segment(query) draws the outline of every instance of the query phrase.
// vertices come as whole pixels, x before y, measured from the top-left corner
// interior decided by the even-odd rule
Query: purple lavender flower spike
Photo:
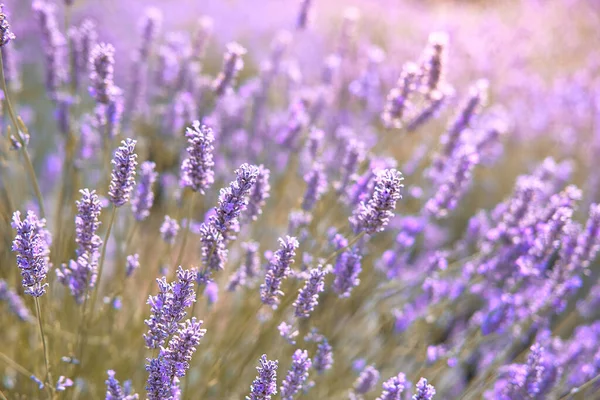
[[[363,143],[353,138],[351,138],[346,145],[344,157],[342,164],[342,176],[340,180],[336,185],[336,190],[338,194],[345,192],[350,184],[354,182],[356,178],[356,174],[360,165],[364,161],[365,155],[365,149]]]
[[[479,157],[474,148],[466,145],[455,161],[454,165],[441,185],[434,196],[426,203],[425,208],[429,213],[439,218],[444,218],[453,210],[458,206],[458,203],[467,189],[471,180],[472,170],[479,161]]]
[[[376,400],[402,400],[402,394],[407,386],[406,375],[400,372],[397,376],[392,377],[383,383],[383,390],[381,395]]]
[[[380,373],[374,366],[370,365],[363,369],[356,381],[355,381],[353,390],[355,394],[361,395],[369,392],[374,389],[378,382],[380,378]]]
[[[312,0],[300,0],[300,11],[299,9],[296,25],[296,29],[300,31],[306,29],[308,24],[311,17],[312,5]]]
[[[131,202],[132,206],[132,211],[137,221],[142,221],[148,217],[154,201],[153,185],[158,177],[158,174],[155,170],[156,164],[153,162],[147,161],[140,164],[140,179],[137,185],[135,193]]]
[[[169,366],[164,360],[160,358],[147,359],[146,370],[149,374],[146,386],[147,396],[148,400],[158,400],[171,399],[173,398],[171,390],[172,380],[170,375]]]
[[[128,255],[126,258],[126,277],[130,277],[139,267],[140,265],[139,260],[139,256],[136,252],[136,254]]]
[[[64,49],[66,42],[65,38],[59,30],[55,15],[56,9],[54,4],[41,0],[36,0],[32,5],[32,9],[40,23],[46,64],[45,66],[46,72],[45,82],[47,90],[51,99],[57,98],[59,89],[65,77],[65,68]]]
[[[310,274],[305,283],[304,287],[299,290],[298,298],[296,300],[293,304],[295,308],[295,316],[299,318],[307,318],[318,303],[319,292],[320,294],[324,289],[324,281],[326,273],[320,265],[316,268],[314,268],[308,273]]]
[[[213,90],[217,96],[223,95],[231,86],[235,78],[244,65],[242,57],[246,52],[246,49],[239,44],[234,42],[232,42],[227,45],[227,50],[224,56],[223,66],[222,70],[212,84]]]
[[[429,35],[428,41],[428,45],[425,52],[422,66],[424,86],[427,93],[435,92],[444,81],[444,72],[447,55],[448,37],[447,33],[443,32],[434,32]]]
[[[125,392],[120,383],[115,377],[115,371],[111,370],[107,371],[108,378],[105,382],[107,387],[105,400],[136,400],[140,397],[136,394],[130,394]]]
[[[250,284],[254,282],[260,271],[260,259],[258,253],[259,244],[255,242],[245,242],[241,244],[242,249],[245,251],[244,262],[238,269],[231,278],[228,284],[227,291],[234,291],[238,286],[242,286]]]
[[[9,310],[22,321],[27,322],[33,321],[33,317],[23,301],[15,291],[11,290],[6,281],[0,278],[0,302],[5,302]]]
[[[270,196],[270,190],[271,188],[269,183],[270,175],[270,170],[259,164],[258,168],[258,172],[255,184],[249,195],[247,207],[245,214],[246,218],[250,220],[256,220],[262,212],[267,200]]]
[[[213,148],[214,137],[212,129],[205,125],[201,125],[199,121],[194,121],[191,127],[187,128],[186,135],[188,139],[188,148],[187,146],[188,157],[181,163],[181,176],[180,185],[183,187],[189,187],[194,191],[204,194],[204,190],[208,189],[214,181],[213,160]]]
[[[406,110],[409,105],[409,98],[416,88],[416,80],[419,73],[419,69],[417,65],[411,62],[409,62],[403,65],[402,73],[398,81],[397,86],[390,91],[387,97],[386,105],[381,117],[384,124],[389,127],[400,128],[402,127]]]
[[[312,361],[308,356],[308,352],[305,350],[297,349],[292,356],[292,365],[280,389],[281,391],[281,396],[283,400],[293,400],[296,394],[301,391],[309,375],[309,370],[312,365]]]
[[[251,385],[251,391],[249,396],[246,396],[246,400],[271,400],[273,395],[277,394],[277,376],[278,360],[272,361],[268,360],[266,354],[260,358],[258,368],[257,366],[258,375]]]
[[[402,182],[403,178],[401,173],[394,169],[387,169],[379,172],[376,178],[374,191],[368,203],[361,202],[358,207],[354,210],[353,215],[350,219],[350,223],[356,233],[364,232],[368,234],[372,234],[382,231],[388,223],[393,214],[397,200],[401,199]]]
[[[291,265],[294,261],[295,251],[299,246],[298,240],[294,237],[287,236],[284,238],[279,238],[280,247],[270,259],[265,278],[265,283],[260,286],[261,301],[275,309],[278,305],[280,301],[279,297],[283,296],[284,293],[280,290],[281,285],[283,281],[291,272]]]
[[[121,146],[116,151],[112,161],[113,167],[108,195],[111,202],[116,207],[122,206],[128,202],[135,183],[135,178],[137,163],[137,154],[134,152],[137,141],[127,138],[121,142]]]
[[[146,61],[150,53],[151,48],[155,41],[160,31],[163,17],[162,13],[157,7],[149,7],[144,10],[144,15],[140,22],[140,29],[142,37],[142,42],[139,49],[139,55],[142,60]]]
[[[114,85],[112,88],[112,97],[107,105],[99,105],[98,107],[103,109],[105,114],[104,122],[106,122],[105,131],[109,138],[114,138],[119,135],[121,128],[121,122],[124,109],[123,106],[123,99],[122,90]]]
[[[416,393],[413,395],[412,400],[432,400],[436,393],[436,391],[434,387],[428,383],[427,379],[421,378],[416,385]]]
[[[315,355],[313,359],[313,366],[317,373],[321,374],[328,370],[332,368],[333,362],[333,354],[331,346],[325,338],[323,338],[322,342],[318,344],[317,350]]]
[[[0,4],[0,47],[4,47],[8,43],[16,38],[14,34],[11,29],[6,13],[4,11],[4,4]]]
[[[200,236],[202,256],[202,264],[209,270],[214,271],[223,270],[227,259],[228,251],[225,245],[224,239],[222,235],[212,223],[202,223],[199,234]]]
[[[81,42],[81,50],[79,53],[80,59],[78,63],[82,70],[86,72],[90,71],[91,66],[89,61],[92,53],[92,51],[96,44],[97,38],[96,25],[92,20],[88,19],[84,19],[79,27],[79,31]]]
[[[206,51],[206,48],[211,38],[214,27],[214,23],[213,19],[207,16],[203,16],[198,20],[197,29],[193,38],[191,49],[191,58],[194,60],[199,60],[203,58]]]
[[[25,293],[34,297],[41,297],[45,292],[48,284],[44,283],[49,267],[49,234],[45,229],[45,219],[39,220],[33,211],[28,211],[26,218],[21,221],[21,214],[18,210],[14,212],[11,226],[17,231],[12,247],[12,251],[17,253],[17,265],[21,271],[22,281]]]
[[[162,351],[164,359],[173,369],[172,375],[179,377],[183,377],[189,368],[189,363],[195,350],[201,339],[206,333],[206,329],[201,329],[203,321],[197,321],[195,317],[180,324],[179,330],[176,334],[170,341],[167,349]]]
[[[352,289],[360,284],[360,280],[358,277],[362,269],[361,266],[361,255],[353,251],[345,251],[337,258],[334,270],[335,278],[332,287],[335,293],[337,293],[340,298],[345,298],[350,296]]]
[[[164,241],[169,244],[174,244],[178,233],[180,228],[179,224],[176,219],[174,219],[167,215],[165,215],[164,221],[160,228],[160,233],[163,240]]]
[[[327,182],[323,165],[319,162],[314,162],[310,171],[304,176],[307,186],[301,206],[304,211],[311,211],[314,207],[316,203],[322,196],[325,192],[327,188]]]
[[[113,98],[114,92],[114,57],[115,49],[111,44],[101,43],[94,47],[90,55],[90,66],[91,70],[90,77],[91,85],[89,89],[91,96],[100,104],[108,105]]]

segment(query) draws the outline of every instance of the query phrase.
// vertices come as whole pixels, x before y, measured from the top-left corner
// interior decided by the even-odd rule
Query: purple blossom
[[[434,387],[428,383],[427,379],[421,377],[416,386],[416,393],[412,396],[412,400],[432,400],[436,393],[436,391]]]
[[[108,105],[113,98],[115,89],[114,84],[114,57],[115,49],[111,44],[101,43],[95,46],[91,52],[89,61],[91,70],[90,77],[91,85],[89,89],[91,96],[100,104]]]
[[[333,354],[331,346],[325,338],[323,338],[322,342],[318,344],[316,353],[313,359],[313,366],[317,373],[321,374],[328,370],[332,368],[333,362]]]
[[[262,212],[267,200],[270,196],[270,190],[271,188],[269,183],[270,175],[270,170],[259,164],[258,168],[258,172],[255,184],[250,192],[247,207],[245,214],[249,220],[256,220]]]
[[[9,310],[22,321],[29,322],[33,321],[33,318],[30,312],[26,306],[23,300],[15,291],[11,290],[6,281],[0,278],[0,302],[5,302]]]
[[[165,215],[164,221],[160,228],[160,233],[163,240],[167,243],[171,245],[175,243],[176,238],[180,228],[179,224],[176,219],[174,219],[167,215]]]
[[[353,138],[351,138],[346,144],[344,157],[342,163],[342,176],[340,180],[336,185],[336,190],[338,194],[345,192],[350,184],[354,182],[356,178],[356,174],[360,165],[364,161],[365,155],[365,149],[363,143]]]
[[[136,190],[131,202],[132,206],[132,211],[137,221],[142,221],[148,217],[154,201],[153,185],[159,175],[155,170],[156,164],[153,162],[147,161],[140,164],[140,179],[136,187]]]
[[[324,281],[326,273],[322,268],[322,266],[319,266],[310,270],[308,279],[306,281],[304,287],[299,290],[298,298],[296,300],[293,304],[295,308],[295,316],[299,318],[307,318],[314,309],[318,302],[319,293],[324,290]]]
[[[269,261],[265,278],[265,283],[260,286],[261,301],[265,304],[270,306],[277,309],[280,299],[278,298],[284,295],[280,288],[283,280],[289,276],[291,272],[291,265],[294,261],[295,251],[299,246],[298,240],[294,237],[287,236],[279,239],[280,249],[276,251]]]
[[[51,99],[56,99],[58,95],[58,90],[62,84],[65,78],[65,50],[66,40],[58,28],[56,17],[56,8],[54,4],[41,0],[35,0],[32,5],[32,9],[40,24],[46,65],[45,64],[46,74],[45,81],[47,90]]]
[[[337,293],[340,298],[345,298],[350,296],[352,289],[360,284],[360,280],[358,277],[362,269],[361,266],[361,255],[354,251],[346,251],[338,256],[334,269],[335,278],[332,287],[335,293]]]
[[[364,368],[357,379],[354,384],[354,393],[360,395],[365,394],[369,392],[374,389],[378,382],[380,378],[380,373],[374,366],[370,365]]]
[[[258,375],[251,385],[251,391],[249,396],[246,396],[246,400],[270,400],[277,392],[277,376],[276,376],[278,365],[278,360],[273,361],[268,360],[266,354],[263,354],[259,360],[259,366],[257,367]]]
[[[402,182],[403,178],[401,173],[394,169],[385,169],[377,174],[374,191],[371,197],[367,203],[361,202],[354,211],[350,221],[353,228],[356,233],[364,232],[368,234],[372,234],[383,230],[393,215],[397,200],[401,199],[400,189],[403,187]]]
[[[162,358],[158,357],[157,358],[147,359],[146,370],[149,374],[146,386],[147,396],[148,400],[157,400],[172,399],[171,385],[173,381],[170,375],[170,367]]]
[[[308,356],[308,351],[297,349],[292,356],[292,365],[280,389],[281,391],[281,396],[283,400],[292,400],[296,394],[300,392],[309,376],[309,370],[312,364],[311,360]]]
[[[42,296],[45,292],[48,284],[44,283],[49,267],[49,255],[50,237],[48,232],[45,228],[45,219],[39,220],[34,211],[28,211],[25,219],[21,220],[21,212],[15,211],[13,215],[11,226],[15,229],[17,233],[13,242],[12,251],[17,253],[17,265],[21,271],[22,283],[26,294],[36,297]]]
[[[429,35],[427,47],[424,54],[422,66],[423,78],[423,82],[426,92],[430,93],[437,90],[444,80],[445,65],[447,56],[446,55],[448,43],[448,35],[444,32],[434,32]]]
[[[312,9],[312,0],[300,0],[300,8],[298,14],[296,25],[296,29],[300,31],[306,29],[309,22]]]
[[[223,236],[212,223],[203,223],[200,228],[200,233],[199,231],[201,246],[202,258],[202,262],[205,268],[212,271],[216,271],[224,269],[228,253]]]
[[[125,392],[120,383],[115,377],[115,371],[111,370],[107,371],[108,378],[105,382],[107,387],[105,400],[135,400],[140,397],[136,394],[130,394]]]
[[[128,202],[135,183],[135,178],[137,163],[137,154],[134,152],[137,141],[128,138],[121,142],[121,146],[117,149],[111,162],[113,167],[108,195],[110,200],[115,207],[120,207]]]
[[[244,67],[244,63],[242,57],[246,52],[246,49],[239,44],[234,42],[232,42],[227,45],[227,50],[224,56],[223,66],[221,71],[212,84],[212,88],[216,95],[219,96],[225,94],[232,85],[239,71]]]
[[[409,62],[404,64],[401,75],[396,86],[389,92],[384,110],[381,117],[385,125],[389,127],[399,128],[402,127],[404,117],[406,111],[409,106],[409,98],[416,88],[416,82],[419,72],[419,68],[416,64]]]
[[[407,386],[405,374],[400,373],[397,375],[392,377],[383,383],[383,390],[381,394],[376,400],[402,400],[402,394]]]
[[[172,375],[179,377],[183,377],[190,366],[189,363],[195,350],[201,339],[205,334],[207,330],[201,328],[203,321],[197,321],[195,317],[180,324],[179,330],[169,342],[168,349],[160,350],[165,360],[173,370]]]
[[[327,182],[323,165],[318,162],[314,162],[309,172],[304,176],[307,186],[302,203],[302,209],[306,211],[311,211],[314,207],[316,203],[322,196],[325,192],[327,188]]]
[[[0,47],[3,47],[16,38],[14,34],[11,30],[10,24],[9,24],[7,15],[4,11],[4,4],[0,4]]]
[[[128,255],[126,258],[126,277],[130,277],[139,267],[140,265],[139,260],[139,256],[136,252],[136,254]]]
[[[183,187],[190,187],[193,191],[202,193],[211,186],[214,181],[213,160],[213,148],[214,137],[212,129],[205,125],[200,125],[200,121],[194,121],[191,127],[187,128],[186,133],[188,140],[188,148],[187,146],[188,157],[181,163],[181,172],[180,185]]]
[[[74,382],[70,379],[64,376],[60,376],[55,386],[55,390],[58,391],[65,391],[67,387],[69,387],[73,386]]]

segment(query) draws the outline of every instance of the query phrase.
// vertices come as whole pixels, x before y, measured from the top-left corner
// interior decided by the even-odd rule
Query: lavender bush
[[[600,177],[595,158],[600,148],[600,55],[588,38],[598,37],[598,4],[584,0],[473,2],[354,1],[355,8],[341,0],[280,2],[156,2],[154,7],[141,0],[102,3],[80,0],[12,1],[0,6],[0,372],[0,399],[361,399],[366,400],[499,399],[595,399],[600,395],[600,269],[596,258],[600,245]]]

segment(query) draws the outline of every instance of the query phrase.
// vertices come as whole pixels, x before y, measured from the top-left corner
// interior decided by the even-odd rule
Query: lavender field
[[[4,0],[0,16],[0,399],[338,400],[525,400],[600,399],[600,223],[600,2],[589,0],[405,1],[393,0]]]

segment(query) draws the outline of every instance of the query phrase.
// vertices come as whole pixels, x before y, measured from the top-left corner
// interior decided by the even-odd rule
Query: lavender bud
[[[212,271],[216,271],[224,269],[228,253],[223,236],[220,231],[216,228],[214,224],[208,223],[202,223],[199,234],[200,236],[202,256],[202,262],[205,267],[206,268]]]
[[[269,182],[270,174],[270,170],[259,164],[256,182],[251,191],[249,196],[246,213],[245,214],[249,220],[255,220],[262,214],[262,210],[266,204],[266,200],[270,197],[270,190],[271,188]]]
[[[300,0],[300,8],[297,19],[296,28],[300,31],[306,29],[310,19],[312,0]]]
[[[163,240],[170,245],[174,244],[177,235],[179,231],[180,227],[177,221],[166,214],[164,221],[160,228],[160,233]]]
[[[105,400],[135,400],[140,397],[136,394],[130,394],[125,392],[121,386],[119,381],[115,377],[115,371],[111,370],[107,371],[108,378],[105,382],[107,388]]]
[[[333,364],[333,354],[331,346],[325,338],[323,338],[323,341],[318,345],[316,353],[314,357],[313,367],[317,372],[318,374],[322,374],[327,370],[331,369]]]
[[[138,269],[140,265],[139,260],[139,256],[137,253],[132,255],[128,255],[126,258],[126,277],[129,277]]]
[[[416,88],[416,84],[415,83],[419,72],[419,68],[416,64],[409,62],[404,65],[402,72],[396,87],[389,92],[384,110],[381,117],[384,124],[389,127],[401,128],[405,112],[409,104],[409,98]]]
[[[4,47],[8,43],[16,38],[14,34],[11,29],[6,13],[4,11],[4,4],[0,4],[0,47]]]
[[[113,167],[108,195],[111,202],[117,207],[122,206],[129,201],[130,195],[135,184],[135,178],[137,163],[137,154],[134,152],[137,141],[127,138],[121,142],[121,146],[116,151],[112,161]]]
[[[70,379],[64,376],[60,376],[55,386],[55,390],[58,391],[65,391],[67,387],[69,387],[73,386],[74,382]]]
[[[365,394],[370,391],[374,389],[378,382],[380,378],[380,373],[374,366],[370,365],[365,367],[357,379],[354,384],[354,393],[359,394]]]
[[[95,46],[91,53],[89,62],[91,70],[90,77],[91,85],[89,89],[91,95],[98,103],[108,105],[113,98],[114,84],[114,57],[115,49],[111,44],[101,43]]]
[[[432,400],[436,393],[435,388],[431,385],[429,385],[427,379],[421,378],[416,385],[416,393],[412,396],[412,400]]]
[[[66,42],[64,37],[58,28],[55,13],[55,5],[41,0],[36,0],[32,5],[33,10],[40,23],[42,34],[46,65],[46,87],[51,98],[55,100],[59,88],[63,81],[65,76],[64,65],[64,49]]]
[[[191,59],[199,60],[203,58],[206,51],[206,48],[211,37],[214,27],[214,23],[212,18],[206,16],[202,16],[198,22],[197,29],[194,35],[191,48]]]
[[[304,287],[299,290],[298,298],[296,300],[293,304],[295,308],[295,316],[299,318],[307,318],[318,303],[319,292],[320,294],[324,289],[324,280],[326,273],[322,268],[322,266],[318,266],[310,271],[310,276],[306,281]]]
[[[270,400],[277,392],[277,379],[276,374],[278,366],[278,360],[272,361],[268,360],[266,355],[262,355],[259,361],[259,366],[257,367],[258,375],[252,384],[250,389],[251,391],[249,396],[246,396],[246,400]]]
[[[355,139],[351,138],[346,145],[344,157],[342,164],[342,176],[340,182],[335,186],[338,194],[345,192],[349,184],[353,182],[356,178],[356,173],[360,165],[364,161],[365,155],[365,149],[363,143]]]
[[[374,191],[368,203],[361,202],[358,207],[354,210],[353,215],[350,219],[350,223],[356,233],[365,232],[369,235],[383,230],[393,215],[393,211],[396,205],[397,200],[401,199],[400,191],[403,186],[401,182],[404,178],[400,172],[394,169],[385,169],[377,174]]]
[[[33,321],[33,317],[27,308],[23,300],[17,293],[10,289],[6,281],[0,278],[0,302],[5,302],[9,310],[22,321],[29,322]]]
[[[312,362],[308,355],[308,351],[297,349],[292,357],[292,365],[280,389],[282,400],[293,400],[294,396],[301,391],[305,383],[308,378],[309,372]]]
[[[162,351],[164,360],[168,362],[174,370],[171,374],[178,377],[183,377],[190,366],[189,363],[195,350],[201,339],[206,333],[206,329],[200,329],[204,321],[197,321],[195,317],[180,324],[179,330],[176,334],[170,341],[167,349]]]
[[[238,73],[243,68],[244,64],[242,57],[246,52],[246,49],[237,43],[233,42],[227,45],[227,50],[224,57],[223,66],[222,70],[212,84],[213,90],[217,96],[223,95],[230,87],[233,83],[233,81]]]
[[[444,71],[447,55],[448,35],[444,32],[434,32],[429,35],[427,48],[423,67],[424,75],[424,82],[427,93],[430,93],[437,90],[440,84],[443,83],[444,77]]]
[[[188,148],[187,146],[188,157],[181,163],[181,174],[180,185],[183,187],[189,187],[194,191],[204,194],[204,190],[209,188],[214,181],[213,160],[213,148],[214,137],[212,129],[204,125],[200,125],[200,121],[194,121],[191,128],[187,128],[186,135],[188,139]]]
[[[302,209],[307,212],[312,210],[317,202],[325,192],[327,188],[327,181],[324,170],[323,164],[319,162],[314,162],[310,171],[304,175],[304,179],[307,184],[307,186],[302,203]]]
[[[12,251],[17,253],[17,265],[21,271],[22,283],[26,294],[36,297],[42,296],[46,292],[47,283],[43,283],[46,278],[49,267],[49,234],[45,229],[45,219],[39,220],[33,211],[28,211],[26,219],[21,220],[21,213],[15,210],[11,225],[17,232],[12,247]]]
[[[146,8],[140,24],[140,29],[142,37],[142,41],[140,46],[139,53],[140,59],[145,62],[150,54],[150,50],[156,39],[161,28],[163,16],[161,11],[155,7]]]
[[[406,377],[404,373],[400,373],[396,376],[392,377],[383,383],[383,390],[381,396],[378,397],[377,400],[402,400],[402,395],[407,385]]]
[[[90,71],[91,65],[89,61],[92,53],[92,49],[95,47],[97,39],[96,25],[91,19],[86,19],[80,24],[79,31],[81,43],[81,50],[79,54],[80,58],[78,65],[81,67],[82,71]]]
[[[334,292],[338,294],[340,298],[345,298],[350,296],[352,289],[360,284],[360,280],[358,277],[362,269],[361,266],[361,255],[353,251],[346,251],[339,256],[334,267],[334,272],[335,278],[332,287]]]
[[[159,175],[155,170],[156,165],[154,162],[146,161],[141,164],[139,173],[140,179],[136,187],[136,190],[131,202],[132,207],[132,211],[137,221],[142,221],[148,217],[154,201],[153,185]]]
[[[291,265],[294,261],[295,251],[299,246],[299,243],[295,237],[287,236],[279,239],[280,249],[276,251],[269,261],[265,278],[265,283],[261,285],[261,300],[264,304],[272,306],[275,310],[280,302],[279,297],[284,294],[280,289],[282,282],[291,272]]]

